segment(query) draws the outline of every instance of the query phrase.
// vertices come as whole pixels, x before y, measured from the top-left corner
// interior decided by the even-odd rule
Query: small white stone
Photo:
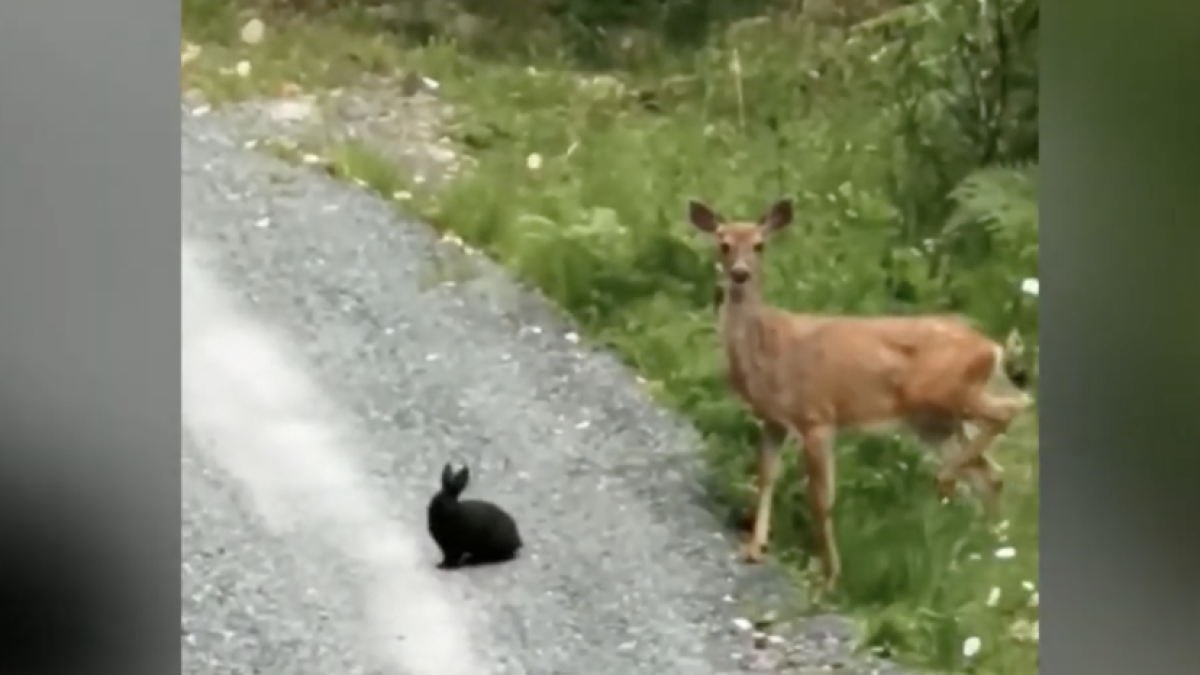
[[[747,619],[740,617],[733,619],[732,624],[735,629],[741,632],[750,632],[753,628],[753,623]]]
[[[573,332],[569,332],[565,334],[565,339],[569,342],[574,343],[578,343],[580,339],[579,335]]]
[[[303,99],[285,99],[272,102],[267,112],[273,120],[283,122],[291,122],[303,120],[313,116],[316,112],[315,105],[311,100]]]
[[[305,153],[302,158],[303,163],[310,165],[318,164],[323,160],[318,155],[310,153]]]
[[[255,225],[260,228],[266,228],[270,226],[271,222],[269,217],[263,216],[265,217],[261,217],[255,221]]]

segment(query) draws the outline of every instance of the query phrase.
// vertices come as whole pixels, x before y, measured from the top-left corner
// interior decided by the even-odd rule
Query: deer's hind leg
[[[974,490],[981,495],[987,515],[992,518],[998,517],[1000,513],[1000,503],[1004,486],[1003,469],[985,453],[965,466],[964,471]]]
[[[787,428],[772,421],[764,420],[761,425],[761,433],[757,456],[757,468],[756,502],[751,533],[743,547],[743,557],[746,562],[755,563],[762,561],[769,539],[774,488],[781,468],[781,447],[787,436]]]
[[[965,478],[976,493],[980,495],[988,512],[994,514],[998,512],[999,500],[1003,487],[1002,469],[985,453],[964,464],[951,480],[945,480],[939,470],[939,490],[943,498],[950,498],[958,480]],[[946,417],[931,417],[923,420],[914,420],[913,427],[921,441],[937,451],[943,465],[952,458],[966,451],[970,438],[967,434],[966,424],[962,420]]]
[[[1025,398],[1000,396],[981,389],[969,397],[964,408],[964,417],[978,428],[973,438],[967,438],[964,430],[960,431],[962,449],[946,457],[938,474],[939,485],[944,489],[952,485],[961,476],[969,477],[973,485],[981,485],[989,510],[995,514],[1003,487],[1003,481],[1000,468],[987,454],[996,439],[1007,431],[1013,420],[1027,406]]]

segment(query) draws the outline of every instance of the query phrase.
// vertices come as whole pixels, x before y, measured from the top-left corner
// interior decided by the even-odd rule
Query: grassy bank
[[[460,111],[449,132],[477,164],[435,191],[412,184],[405,171],[362,144],[323,149],[340,173],[357,178],[494,257],[570,312],[592,339],[610,345],[641,373],[662,400],[688,417],[706,438],[713,490],[721,509],[744,507],[750,500],[755,429],[725,385],[714,331],[712,254],[684,221],[685,199],[698,196],[728,214],[753,218],[777,195],[796,197],[797,223],[768,252],[768,297],[780,306],[819,311],[884,312],[953,309],[967,313],[998,336],[1014,326],[1036,345],[1037,301],[1019,292],[1020,280],[1037,276],[1037,217],[1031,168],[1019,164],[1022,130],[1009,130],[999,143],[947,123],[960,113],[951,94],[938,93],[952,64],[936,65],[943,35],[917,26],[907,49],[876,31],[847,32],[820,17],[787,13],[725,24],[694,46],[669,46],[652,30],[626,30],[588,44],[589,67],[600,52],[606,69],[588,68],[559,23],[528,20],[517,38],[487,17],[453,18],[447,39],[416,43],[395,26],[400,20],[345,9],[310,19],[267,15],[268,37],[254,47],[238,43],[238,29],[249,16],[211,0],[184,0],[184,36],[203,50],[183,68],[184,83],[225,99],[354,84],[363,74],[414,70],[441,82],[439,93]],[[982,525],[972,499],[940,505],[930,469],[911,443],[846,436],[840,439],[837,523],[845,570],[838,606],[866,620],[872,642],[905,660],[942,669],[986,673],[1036,673],[1037,658],[1038,506],[1037,422],[1031,418],[1004,440],[996,453],[1007,474],[1006,521],[993,530]],[[792,461],[778,491],[772,550],[782,563],[804,569],[809,538],[801,475]],[[975,635],[984,645],[970,660],[962,656],[963,643]],[[243,58],[253,67],[249,77],[230,73]],[[945,10],[942,25],[971,19]]]

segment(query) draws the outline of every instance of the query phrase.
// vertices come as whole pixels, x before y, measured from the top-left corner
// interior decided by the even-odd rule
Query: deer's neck
[[[746,342],[757,331],[764,307],[758,288],[747,284],[734,285],[727,284],[723,286],[723,295],[720,307],[720,321],[721,333],[729,348],[736,350],[736,346]]]

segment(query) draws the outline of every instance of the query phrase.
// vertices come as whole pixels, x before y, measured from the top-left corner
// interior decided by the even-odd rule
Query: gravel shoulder
[[[746,568],[734,561],[732,543],[702,501],[697,437],[688,427],[658,409],[614,357],[588,349],[542,299],[514,284],[503,271],[483,259],[472,260],[473,274],[450,283],[430,283],[430,271],[454,252],[422,223],[400,219],[385,203],[312,169],[292,167],[247,147],[248,142],[287,130],[261,105],[197,116],[189,103],[181,115],[182,236],[205,252],[201,261],[257,318],[283,333],[322,390],[364,439],[361,461],[372,488],[385,495],[388,517],[410,531],[423,531],[424,506],[445,460],[464,460],[473,468],[472,494],[500,502],[519,519],[528,545],[522,559],[514,564],[453,574],[447,582],[474,622],[470,640],[494,673],[602,673],[707,675],[748,672],[899,672],[850,653],[852,626],[834,616],[763,628],[779,637],[754,639],[744,608],[786,603],[787,583],[770,567]],[[204,439],[185,434],[183,472],[183,630],[229,633],[224,641],[192,640],[184,672],[221,672],[254,663],[264,673],[386,672],[363,653],[335,654],[356,634],[355,571],[313,550],[302,540],[273,537],[240,491],[209,461]],[[254,659],[230,646],[235,634],[257,636],[240,648],[259,653]],[[431,568],[437,553],[428,541],[423,552]],[[221,603],[203,593],[224,584]]]

